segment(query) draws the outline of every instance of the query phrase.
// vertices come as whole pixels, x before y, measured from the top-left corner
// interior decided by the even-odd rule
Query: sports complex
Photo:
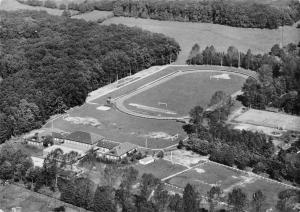
[[[78,130],[95,133],[115,142],[129,142],[150,150],[157,150],[164,149],[165,153],[164,159],[157,160],[152,163],[145,165],[138,164],[134,165],[140,174],[150,173],[159,178],[168,186],[170,191],[182,192],[185,185],[189,183],[198,187],[203,196],[212,186],[219,185],[225,193],[236,187],[242,187],[249,196],[257,189],[261,189],[267,197],[265,208],[277,204],[277,192],[294,187],[248,172],[239,170],[210,161],[206,158],[195,153],[183,150],[178,150],[174,147],[178,144],[178,137],[185,138],[186,136],[182,128],[183,122],[188,120],[189,111],[195,106],[199,105],[206,109],[213,93],[220,90],[233,97],[240,93],[242,86],[248,77],[257,78],[256,74],[252,71],[230,67],[212,66],[170,66],[154,67],[127,77],[90,93],[84,105],[70,110],[65,114],[57,117],[48,122],[45,127],[61,131],[70,132]],[[241,118],[237,117],[237,123],[243,117],[242,113]]]
[[[142,147],[157,149],[165,148],[177,143],[176,138],[180,135],[185,137],[182,127],[182,121],[188,118],[189,111],[194,107],[198,105],[206,108],[212,96],[215,92],[220,90],[230,95],[240,91],[243,84],[248,77],[256,77],[255,73],[248,70],[239,69],[230,67],[212,66],[175,66],[171,65],[162,67],[153,67],[120,80],[91,93],[85,104],[69,111],[65,114],[49,122],[45,127],[51,127],[68,132],[79,130],[96,133],[110,140],[118,142],[130,142]]]

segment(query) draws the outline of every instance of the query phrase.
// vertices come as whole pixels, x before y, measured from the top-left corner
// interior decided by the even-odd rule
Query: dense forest
[[[0,37],[1,41],[0,50],[0,77],[4,79],[0,84],[0,144],[13,135],[18,135],[39,127],[53,114],[63,113],[68,108],[83,104],[89,92],[116,80],[117,76],[121,78],[154,65],[162,65],[176,60],[180,47],[174,40],[163,35],[152,33],[136,28],[131,28],[121,25],[101,26],[95,23],[55,16],[51,16],[44,12],[0,12]]]
[[[165,1],[161,0],[149,1],[146,0],[142,1],[136,1],[123,0],[115,2],[114,6],[114,16],[125,16],[132,17],[149,18],[159,20],[181,21],[194,22],[201,22],[227,25],[236,27],[257,28],[264,28],[275,29],[282,25],[291,25],[300,19],[300,2],[296,1],[291,2],[288,7],[282,8],[277,8],[269,5],[246,2],[219,0],[209,1]]]
[[[251,78],[247,79],[242,89],[244,94],[237,97],[245,106],[260,109],[265,109],[268,107],[274,107],[291,114],[300,115],[300,46],[292,43],[281,49],[278,44],[277,44],[272,47],[270,52],[263,55],[259,54],[252,54],[250,49],[246,53],[240,52],[237,48],[230,46],[226,52],[218,52],[213,46],[207,47],[201,52],[199,45],[195,44],[190,53],[187,63],[201,65],[206,64],[241,67],[245,69],[250,69],[257,72],[259,76],[259,81],[255,80]]]

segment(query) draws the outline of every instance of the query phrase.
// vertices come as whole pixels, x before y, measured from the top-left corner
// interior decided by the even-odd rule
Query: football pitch
[[[232,68],[228,67],[210,66],[169,66],[144,77],[132,75],[132,80],[122,80],[122,86],[117,85],[112,91],[99,96],[79,107],[73,109],[53,121],[53,127],[68,132],[79,130],[100,134],[108,139],[120,142],[130,142],[140,146],[155,149],[161,149],[175,144],[179,141],[175,139],[177,135],[186,136],[182,128],[182,124],[176,120],[178,117],[187,116],[189,111],[194,107],[198,105],[205,107],[214,93],[219,90],[223,90],[229,95],[241,89],[242,85],[249,74],[246,70]],[[114,104],[108,106],[107,101],[110,97],[113,100]],[[45,127],[52,128],[52,122],[50,121]],[[131,112],[122,111],[122,107]],[[174,119],[167,119],[172,116]]]
[[[252,199],[252,194],[258,190],[262,191],[266,197],[266,200],[263,207],[267,209],[276,205],[278,199],[277,196],[279,192],[291,188],[286,185],[252,174],[237,170],[230,167],[224,166],[211,161],[206,162],[201,164],[175,176],[165,181],[167,183],[176,186],[180,188],[184,188],[188,182],[189,183],[195,186],[201,195],[206,195],[209,190],[214,186],[220,186],[224,193],[225,194],[229,192],[234,188],[240,187],[247,195],[248,199]]]

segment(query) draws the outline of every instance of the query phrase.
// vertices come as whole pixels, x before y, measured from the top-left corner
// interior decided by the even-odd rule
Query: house
[[[136,152],[137,148],[137,146],[131,143],[125,142],[126,143],[122,143],[115,147],[105,154],[105,158],[106,158],[110,160],[120,160],[128,156],[128,154],[130,154]]]
[[[74,146],[82,148],[88,150],[88,149],[95,148],[97,144],[97,143],[101,140],[105,138],[101,136],[93,133],[91,133],[80,131],[76,131],[71,133],[64,138],[64,142],[65,146]]]
[[[102,156],[104,154],[108,152],[114,148],[119,145],[118,143],[110,141],[106,139],[103,139],[99,141],[98,142],[96,146],[96,151],[98,156]]]

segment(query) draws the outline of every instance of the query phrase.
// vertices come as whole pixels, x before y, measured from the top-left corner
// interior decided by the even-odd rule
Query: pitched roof
[[[70,133],[65,139],[81,143],[89,144],[92,145],[96,143],[102,139],[103,139],[103,137],[99,135],[92,133],[85,132],[81,131],[77,131]]]
[[[121,156],[134,149],[138,147],[137,146],[131,143],[125,142],[126,143],[121,143],[121,144],[115,147],[106,154],[117,156]]]
[[[97,145],[97,147],[105,148],[110,150],[119,145],[118,143],[110,141],[106,139],[103,139],[99,141]]]

